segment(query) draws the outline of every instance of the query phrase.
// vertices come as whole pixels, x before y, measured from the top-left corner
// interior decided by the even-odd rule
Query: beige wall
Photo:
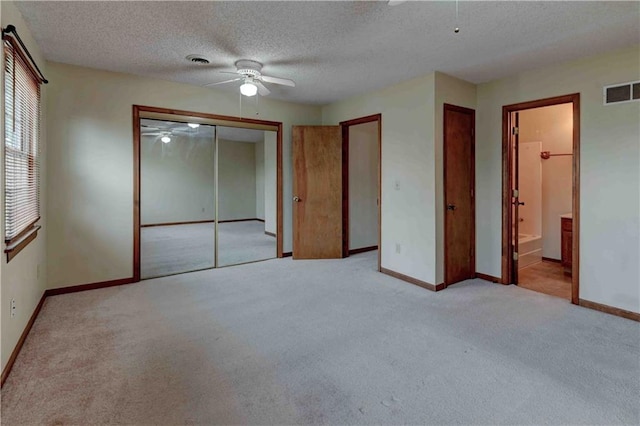
[[[209,220],[215,220],[214,155],[214,139],[173,135],[170,142],[166,144],[162,142],[155,136],[142,136],[141,141],[141,225]]]
[[[560,215],[572,212],[572,156],[553,156],[543,161],[538,154],[537,159],[541,166],[542,179],[541,184],[541,203],[538,213],[539,217],[535,222],[542,235],[543,249],[542,255],[548,258],[561,259],[561,248]],[[536,141],[542,144],[541,151],[549,151],[553,154],[571,154],[573,150],[572,142],[573,120],[572,104],[564,104],[547,107],[525,110],[520,113],[520,143],[526,143]],[[521,182],[528,177],[521,172],[520,177]]]
[[[46,286],[46,241],[48,233],[48,218],[46,206],[47,194],[46,190],[47,174],[46,160],[47,154],[46,119],[46,111],[47,85],[42,85],[41,145],[40,157],[41,165],[41,222],[42,228],[38,233],[37,238],[33,241],[10,262],[6,262],[6,256],[2,253],[0,264],[0,325],[1,331],[0,354],[3,371],[8,359],[34,310],[42,296]],[[45,61],[27,26],[20,13],[12,2],[2,1],[0,5],[0,19],[3,27],[10,24],[14,25],[37,63],[47,78],[50,78]],[[13,298],[16,303],[16,315],[11,318],[9,306]],[[4,179],[0,179],[0,194],[4,194]],[[0,220],[0,231],[4,236],[4,220]],[[4,176],[3,161],[0,161],[0,175]],[[4,100],[4,79],[1,85],[1,95]],[[0,117],[4,117],[4,102],[1,113]],[[1,154],[4,159],[4,142]],[[4,125],[4,119],[1,119],[0,125]],[[4,135],[4,126],[0,131]],[[4,207],[4,197],[1,202]],[[4,63],[4,55],[1,62]]]
[[[49,222],[52,234],[48,240],[48,286],[52,288],[132,277],[133,239],[133,185],[132,104],[146,105],[235,116],[239,115],[237,93],[220,91],[194,86],[49,62],[50,95],[47,106],[48,118],[49,146],[47,191],[57,195],[48,199]],[[291,177],[291,125],[296,124],[319,124],[321,120],[320,108],[265,99],[261,101],[259,118],[283,122],[284,230],[284,250],[291,251]],[[243,110],[243,115],[256,117],[252,103],[246,103]]]
[[[218,220],[232,220],[256,218],[256,143],[222,140],[218,140]]]
[[[436,222],[435,193],[436,189],[434,166],[435,162],[434,139],[434,73],[389,87],[326,106],[322,108],[323,125],[336,125],[342,121],[378,113],[382,113],[382,200],[381,211],[382,232],[381,255],[382,267],[431,283],[436,282]]]
[[[477,271],[500,277],[501,269],[502,106],[532,100],[580,92],[581,111],[580,204],[581,223],[580,243],[580,298],[640,313],[640,269],[638,265],[640,254],[640,102],[603,106],[602,87],[609,84],[640,79],[640,47],[635,47],[531,71],[478,86],[476,154],[477,195],[476,199],[477,229]]]
[[[425,76],[327,106],[323,108],[323,123],[329,125],[342,121],[376,113],[382,113],[382,267],[414,277],[432,284],[438,284],[444,281],[443,188],[442,171],[443,104],[447,103],[474,109],[476,105],[476,86],[445,74],[437,72]],[[396,244],[401,245],[399,254],[396,250]]]
[[[355,249],[376,246],[378,242],[378,207],[377,203],[378,189],[378,121],[349,127],[349,249]]]

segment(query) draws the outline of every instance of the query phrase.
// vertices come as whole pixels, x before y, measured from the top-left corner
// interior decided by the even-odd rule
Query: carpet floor
[[[341,260],[311,261],[276,260],[148,280],[136,284],[48,297],[2,391],[2,424],[523,424],[640,424],[640,323],[572,305],[564,300],[516,287],[471,280],[435,293],[375,272],[376,251]]]
[[[141,277],[145,279],[205,269],[214,267],[215,233],[215,227],[213,223],[145,227],[141,228]],[[243,222],[228,222],[220,223],[218,229],[218,266],[227,266],[268,259],[276,257],[276,238],[264,234],[264,223],[259,221],[247,221]]]

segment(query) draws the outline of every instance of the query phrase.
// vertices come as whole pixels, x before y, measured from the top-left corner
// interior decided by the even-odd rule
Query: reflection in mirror
[[[141,279],[156,277],[214,267],[215,237],[215,187],[214,174],[215,160],[214,155],[215,127],[211,126],[146,119],[140,119],[140,171],[141,187],[140,191],[141,237]]]
[[[218,126],[218,266],[226,266],[268,259],[276,257],[276,169],[277,133],[271,131],[253,130]]]

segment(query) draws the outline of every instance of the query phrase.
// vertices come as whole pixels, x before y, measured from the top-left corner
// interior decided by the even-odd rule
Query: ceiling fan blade
[[[262,82],[256,80],[254,83],[257,86],[258,92],[260,95],[261,96],[266,96],[270,94],[270,92],[262,83]]]
[[[162,133],[153,132],[151,133],[142,133],[143,136],[159,136],[164,134]]]
[[[218,85],[224,84],[237,81],[242,80],[242,77],[238,77],[240,78],[230,79],[232,80],[227,80],[220,82],[205,84],[205,87],[213,86]]]
[[[262,75],[261,78],[264,82],[276,84],[283,85],[291,87],[295,87],[295,82],[289,79],[280,78]]]

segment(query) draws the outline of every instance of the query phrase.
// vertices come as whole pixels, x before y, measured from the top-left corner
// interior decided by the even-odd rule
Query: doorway
[[[282,257],[282,127],[279,123],[149,107],[133,106],[134,132],[134,282],[142,279]]]
[[[380,250],[381,182],[381,113],[339,123],[342,129],[342,173],[343,193],[342,204],[343,226],[343,251],[344,257],[355,254],[369,251],[378,250],[378,256],[380,260]]]
[[[579,93],[503,107],[503,284],[512,283],[529,289],[569,300],[576,305],[579,299]]]
[[[342,258],[354,254],[378,249],[380,245],[381,185],[381,115],[377,114],[343,122],[338,126],[292,126],[293,178],[293,259],[317,259]],[[380,270],[380,250],[378,250],[378,270]]]
[[[448,286],[475,277],[475,111],[470,109],[444,103],[443,141],[444,231],[444,253],[445,285]]]

